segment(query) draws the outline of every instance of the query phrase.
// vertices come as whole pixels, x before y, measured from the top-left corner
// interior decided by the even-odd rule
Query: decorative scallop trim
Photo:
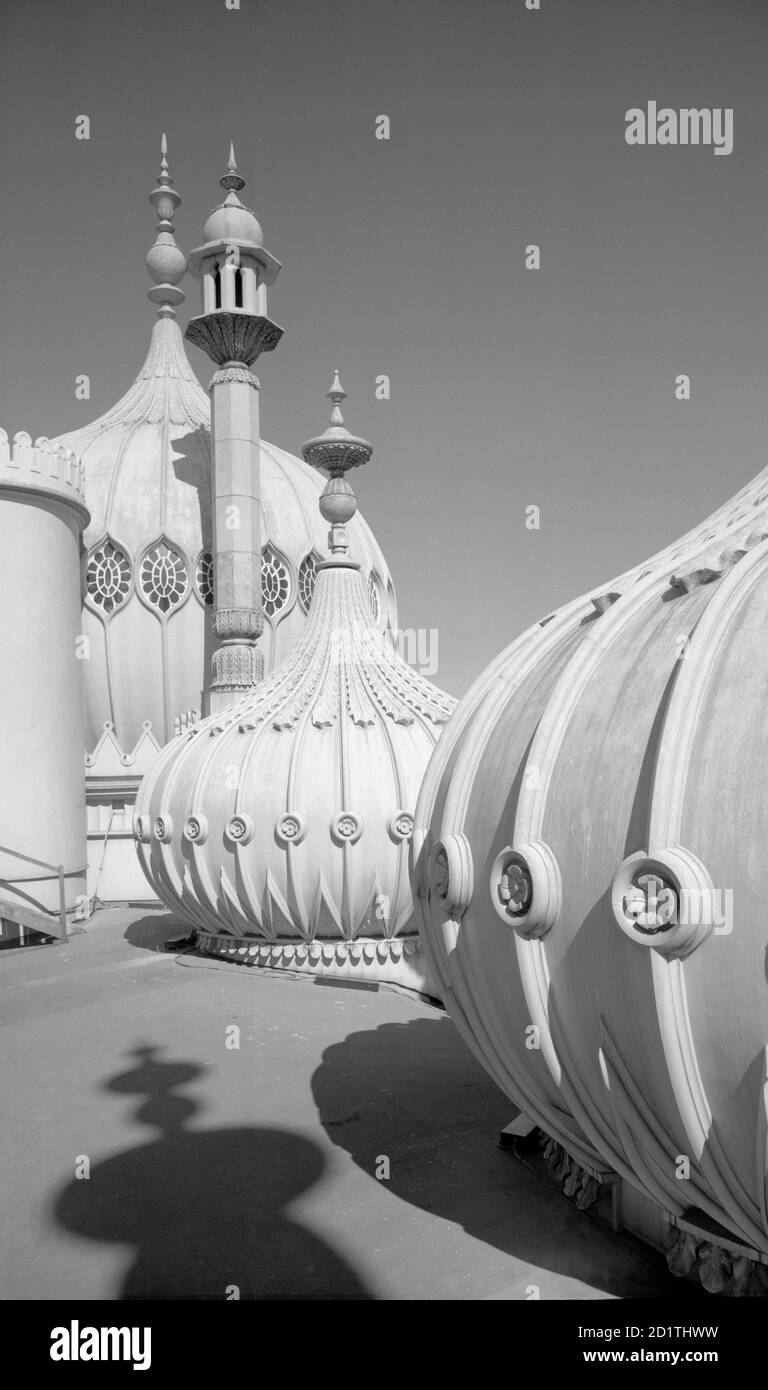
[[[299,969],[334,965],[359,967],[362,973],[370,965],[398,964],[410,961],[415,968],[423,968],[423,952],[421,944],[417,938],[382,939],[362,938],[349,942],[325,940],[268,942],[262,940],[208,932],[198,929],[196,937],[197,946],[201,953],[234,960],[238,963],[272,968]]]

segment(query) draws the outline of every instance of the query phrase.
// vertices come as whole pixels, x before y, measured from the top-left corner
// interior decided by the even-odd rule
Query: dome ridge
[[[187,358],[178,324],[173,319],[158,319],[154,326],[146,358],[133,384],[122,398],[95,423],[104,428],[133,421],[153,423],[165,417],[172,423],[209,428],[210,412],[208,399]]]
[[[438,726],[447,722],[455,702],[411,669],[395,650],[392,642],[373,625],[359,570],[343,566],[319,569],[307,626],[293,651],[279,669],[242,700],[197,725],[189,733],[190,738],[205,731],[214,736],[236,726],[242,733],[269,722],[276,731],[294,730],[307,706],[315,700],[311,723],[317,728],[330,726],[343,712],[351,722],[362,727],[386,719],[405,726],[419,719]],[[323,688],[334,663],[339,679]]]

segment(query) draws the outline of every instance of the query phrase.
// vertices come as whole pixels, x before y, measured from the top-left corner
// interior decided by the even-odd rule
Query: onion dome
[[[198,929],[198,945],[204,950],[250,963],[362,978],[387,978],[422,989],[426,982],[413,926],[407,855],[417,794],[430,753],[455,703],[410,668],[372,622],[364,573],[348,552],[346,530],[357,506],[345,472],[369,459],[372,446],[345,431],[339,404],[344,395],[336,376],[330,394],[335,409],[331,430],[305,446],[306,457],[322,460],[330,475],[320,505],[330,525],[331,558],[319,563],[307,628],[289,658],[247,696],[181,733],[164,751],[138,791],[134,831],[144,871],[161,900]]]
[[[753,1260],[768,1254],[766,1187],[766,952],[764,848],[768,835],[766,688],[768,677],[768,469],[700,526],[641,566],[575,600],[529,629],[497,658],[461,702],[429,765],[417,807],[413,844],[413,889],[425,948],[457,1026],[489,1072],[547,1138],[547,1155],[585,1206],[596,1199],[602,1182],[624,1179],[634,1228],[655,1242],[665,1227],[674,1272],[696,1267],[707,1288],[716,1275],[735,1293],[758,1278]]]
[[[185,297],[177,285],[185,258],[174,242],[171,219],[180,200],[169,177],[164,139],[160,176],[150,198],[158,217],[158,237],[146,260],[154,284],[148,294],[158,313],[145,363],[122,399],[97,420],[52,442],[75,451],[85,464],[87,501],[92,519],[85,535],[83,634],[89,639],[89,661],[83,662],[87,749],[94,750],[108,722],[127,756],[144,735],[147,722],[159,744],[173,735],[178,720],[199,712],[211,652],[212,566],[210,401],[189,364],[174,310]],[[265,628],[260,644],[267,672],[289,654],[305,627],[317,566],[325,550],[326,529],[316,507],[324,480],[303,460],[262,440],[262,570]],[[358,514],[349,526],[350,554],[360,565],[378,627],[397,627],[396,599],[387,564],[366,522]]]
[[[204,226],[204,242],[209,243],[223,241],[244,241],[263,246],[263,235],[261,227],[255,214],[241,203],[238,195],[245,185],[245,180],[238,174],[233,145],[231,143],[227,171],[219,182],[227,194],[223,202],[214,208]]]

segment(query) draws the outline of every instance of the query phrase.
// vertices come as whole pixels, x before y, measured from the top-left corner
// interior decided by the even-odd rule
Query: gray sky
[[[456,695],[531,621],[659,548],[729,496],[763,466],[766,425],[768,201],[766,182],[768,3],[758,0],[546,0],[531,14],[522,0],[242,0],[239,12],[217,0],[0,0],[0,79],[3,288],[0,327],[0,424],[54,436],[102,413],[127,388],[143,360],[154,316],[143,259],[155,235],[147,196],[157,171],[160,132],[168,133],[171,171],[184,201],[175,221],[183,249],[198,245],[231,139],[269,250],[284,263],[269,308],[286,333],[276,353],[260,362],[264,437],[293,451],[325,425],[330,371],[339,365],[348,394],[347,422],[376,445],[372,463],[354,479],[358,497],[394,572],[403,626],[439,630],[439,684]],[[623,113],[652,99],[665,106],[734,107],[734,151],[717,158],[711,148],[629,148]],[[196,283],[188,278],[180,321],[199,311]],[[541,244],[542,270],[524,269],[524,247]],[[74,400],[74,377],[91,375],[91,401]],[[675,401],[676,374],[691,375],[692,399]],[[75,116],[91,116],[91,142],[74,139]],[[375,401],[374,378],[391,376],[392,399]],[[525,530],[524,508],[541,506],[541,531]],[[391,117],[391,141],[374,139],[375,117]],[[206,384],[211,365],[192,349],[192,361]]]

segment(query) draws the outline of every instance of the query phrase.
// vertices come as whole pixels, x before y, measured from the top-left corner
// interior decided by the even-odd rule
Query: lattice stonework
[[[213,576],[213,555],[209,552],[203,552],[198,559],[195,578],[197,592],[202,602],[207,606],[212,606],[214,597]]]
[[[271,618],[285,607],[288,601],[290,590],[290,577],[286,564],[271,545],[267,545],[262,552],[262,600],[265,613]]]
[[[130,565],[127,556],[107,538],[89,554],[86,571],[86,589],[92,603],[108,615],[121,606],[129,595],[131,579]]]
[[[379,624],[381,613],[381,608],[380,593],[378,584],[372,571],[368,581],[368,595],[370,607],[374,623]]]
[[[298,587],[299,599],[302,610],[307,614],[311,603],[316,577],[319,558],[315,552],[311,552],[305,556],[300,565],[298,579]]]
[[[187,566],[182,556],[165,542],[161,541],[150,549],[145,555],[141,564],[140,578],[142,593],[152,607],[165,616],[180,604],[187,592],[188,580]]]

